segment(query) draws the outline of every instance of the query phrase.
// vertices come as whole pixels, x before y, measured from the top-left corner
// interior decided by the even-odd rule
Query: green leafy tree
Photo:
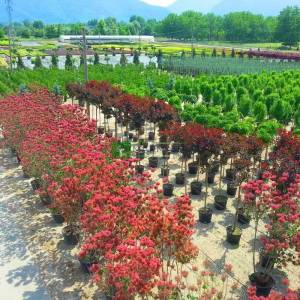
[[[124,52],[122,52],[120,59],[120,65],[125,66],[126,65],[128,61],[127,62],[127,58]]]
[[[226,96],[223,104],[223,108],[225,112],[229,112],[229,111],[233,110],[234,106],[235,108],[236,102],[235,98],[233,94],[230,94]]]
[[[246,95],[246,94],[242,96],[239,102],[238,109],[243,116],[249,116],[251,114],[252,108],[252,102],[248,95]]]
[[[233,48],[232,48],[231,52],[231,56],[233,59],[236,55],[235,49]]]
[[[35,60],[34,61],[34,67],[35,69],[42,68],[42,61],[40,56],[36,56]]]
[[[57,68],[58,66],[58,56],[54,54],[51,56],[51,62],[52,68]]]
[[[281,11],[279,17],[278,16],[277,34],[277,38],[286,45],[292,46],[294,45],[298,45],[298,44],[300,40],[300,8],[296,6],[294,7],[288,7]]]
[[[277,120],[282,123],[285,124],[289,121],[290,118],[292,113],[292,109],[289,103],[286,102],[280,99],[273,103],[273,104],[270,109],[270,115]]]
[[[99,54],[96,52],[95,51],[94,58],[94,65],[99,65],[100,61],[99,58]]]
[[[18,54],[17,61],[17,68],[20,69],[24,69],[25,68],[22,57],[19,55]]]
[[[270,110],[273,104],[278,101],[280,100],[280,98],[279,94],[275,93],[273,93],[269,94],[265,99],[265,102],[268,110],[270,114]]]
[[[253,113],[255,118],[258,123],[261,123],[267,116],[267,108],[265,104],[263,102],[259,101],[255,103],[253,107]]]
[[[140,64],[139,56],[139,52],[137,51],[135,51],[134,54],[133,59],[133,63],[136,65]]]
[[[214,105],[220,105],[222,100],[222,96],[219,90],[215,90],[212,95],[212,100]]]
[[[72,56],[70,53],[67,53],[66,58],[65,64],[65,68],[68,69],[73,67],[73,63]]]

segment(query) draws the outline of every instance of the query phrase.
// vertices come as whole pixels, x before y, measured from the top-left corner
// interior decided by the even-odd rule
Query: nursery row
[[[300,123],[300,111],[299,107],[300,91],[300,72],[295,70],[269,74],[265,73],[257,75],[223,76],[201,76],[196,78],[176,76],[150,68],[145,69],[140,66],[113,67],[107,66],[96,66],[89,69],[90,78],[97,80],[106,80],[118,86],[124,91],[139,96],[150,96],[154,98],[164,100],[175,107],[184,121],[194,121],[209,127],[223,128],[227,131],[249,134],[260,132],[260,137],[265,138],[281,124],[285,125],[291,122],[298,134]],[[16,90],[24,91],[28,88],[28,84],[33,83],[48,87],[53,93],[66,95],[65,85],[70,82],[79,82],[83,76],[83,70],[71,70],[44,69],[32,71],[23,70],[12,73],[0,72],[0,94],[4,95]]]
[[[185,194],[169,201],[164,195],[168,181],[161,190],[159,183],[153,183],[150,174],[146,172],[137,172],[140,159],[115,159],[110,152],[113,140],[97,133],[95,121],[90,121],[81,108],[76,106],[59,104],[58,98],[41,89],[17,96],[12,96],[1,100],[0,120],[6,144],[14,151],[23,167],[24,175],[33,177],[32,186],[37,189],[43,203],[47,204],[57,221],[65,222],[64,233],[65,242],[74,244],[80,240],[81,250],[79,258],[82,264],[93,276],[107,296],[116,299],[132,299],[136,296],[161,299],[190,299],[194,297],[205,299],[225,299],[223,281],[227,281],[229,274],[225,273],[220,278],[209,270],[201,272],[198,266],[188,267],[197,256],[198,250],[192,241],[195,222],[189,197]],[[162,101],[150,101],[143,107],[141,100],[129,95],[122,95],[119,90],[105,83],[90,82],[84,89],[84,94],[76,93],[78,85],[68,86],[74,97],[85,95],[84,101],[88,100],[98,105],[106,117],[106,128],[109,117],[117,112],[127,130],[123,134],[129,138],[131,128],[140,137],[145,122],[151,122],[153,129],[150,140],[156,136],[155,127],[160,127],[160,145],[167,159],[169,148],[178,144],[184,166],[189,156],[198,156],[193,160],[197,170],[207,173],[205,183],[207,188],[209,173],[218,166],[222,170],[229,162],[231,171],[227,174],[239,187],[237,213],[240,207],[255,220],[256,228],[259,220],[266,219],[268,225],[263,239],[262,274],[255,268],[250,280],[258,289],[249,288],[249,299],[257,299],[256,295],[268,295],[274,283],[269,271],[275,266],[284,266],[288,263],[298,263],[300,250],[299,211],[299,158],[300,142],[297,137],[288,132],[281,132],[267,161],[260,160],[264,145],[258,138],[225,133],[219,129],[207,129],[197,124],[180,125],[174,110]],[[234,243],[240,234],[236,221],[228,230],[227,241]],[[296,292],[289,291],[286,297],[273,292],[268,299],[297,299]],[[206,222],[207,217],[203,218],[208,211],[205,200],[204,208],[199,212],[200,220]],[[196,284],[192,284],[193,280],[187,280],[187,269],[192,269]],[[141,114],[144,108],[153,109],[152,114]],[[255,235],[254,240],[254,252],[258,241]],[[138,158],[142,147],[137,147]]]
[[[300,63],[298,62],[275,61],[276,58],[274,56],[274,62],[268,59],[264,60],[240,58],[224,57],[199,57],[201,56],[193,57],[174,57],[164,58],[162,68],[165,70],[185,75],[191,75],[195,76],[201,74],[244,74],[259,73],[263,71],[269,72],[276,71],[294,70],[300,68]]]

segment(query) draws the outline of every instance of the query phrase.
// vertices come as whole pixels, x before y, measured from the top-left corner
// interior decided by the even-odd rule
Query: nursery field
[[[185,75],[214,74],[240,74],[259,73],[263,71],[267,72],[278,71],[292,70],[296,70],[300,68],[300,62],[293,62],[270,60],[252,59],[242,58],[220,57],[201,57],[186,57],[182,58],[178,57],[172,57],[164,59],[162,69],[174,72]]]
[[[118,65],[114,68],[110,66],[89,66],[89,77],[93,80],[106,80],[118,86],[125,92],[139,96],[147,96],[166,101],[178,111],[183,121],[193,121],[209,127],[222,128],[226,131],[248,134],[255,134],[266,140],[272,137],[279,127],[290,125],[297,134],[300,126],[300,113],[299,109],[300,97],[300,71],[296,69],[282,72],[233,75],[203,75],[195,77],[184,77],[158,70],[150,67],[146,68],[139,66],[129,65],[124,67]],[[72,69],[67,70],[49,69],[21,70],[11,73],[4,71],[0,71],[0,95],[8,94],[14,91],[25,91],[31,83],[47,87],[50,91],[67,97],[65,86],[70,82],[81,82],[83,77],[83,69]]]
[[[89,82],[82,83],[83,70],[74,68],[63,70],[42,68],[34,70],[0,71],[0,119],[3,149],[0,156],[3,166],[1,177],[9,186],[8,193],[18,201],[17,219],[26,216],[31,220],[23,231],[30,249],[42,272],[41,279],[53,298],[74,299],[105,299],[126,300],[141,299],[184,300],[197,299],[228,300],[299,299],[300,259],[300,138],[300,72],[298,68],[278,72],[257,70],[252,74],[204,74],[194,77],[177,75],[151,67],[130,66],[99,66],[89,66]]]

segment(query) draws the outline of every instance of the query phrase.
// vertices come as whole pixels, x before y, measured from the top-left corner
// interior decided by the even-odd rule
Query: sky
[[[163,6],[165,7],[168,6],[176,1],[177,0],[142,0],[142,1],[147,3],[149,4]]]

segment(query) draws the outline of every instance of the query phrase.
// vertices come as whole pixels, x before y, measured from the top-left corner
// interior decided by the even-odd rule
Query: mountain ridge
[[[249,11],[253,13],[260,14],[267,16],[274,16],[279,14],[282,9],[288,6],[292,6],[297,5],[300,7],[300,0],[265,0],[261,1],[253,0],[213,0],[209,1],[205,0],[178,0],[168,7],[173,12],[180,13],[186,10],[192,10],[199,11],[203,13],[211,12],[219,15],[223,15],[231,12],[240,11]]]
[[[167,15],[170,11],[166,8],[147,4],[139,0],[112,0],[108,1],[90,0],[87,6],[86,0],[21,0],[14,0],[12,15],[14,21],[33,20],[41,20],[47,23],[60,23],[83,22],[96,18],[97,19],[110,17],[114,17],[118,20],[123,21],[127,21],[133,15],[138,15],[150,19],[152,18],[161,19]],[[0,1],[0,20],[6,22],[7,22],[7,13],[5,8],[4,1]]]

